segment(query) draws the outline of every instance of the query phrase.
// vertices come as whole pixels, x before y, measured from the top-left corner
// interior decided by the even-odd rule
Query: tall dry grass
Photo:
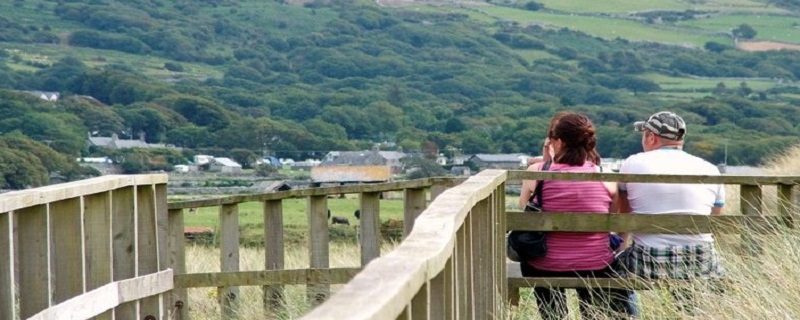
[[[717,244],[723,257],[727,275],[724,292],[719,292],[703,281],[687,282],[685,287],[694,295],[696,303],[691,313],[681,310],[675,305],[669,287],[638,291],[638,304],[642,319],[800,319],[800,253],[800,230],[786,228],[780,225],[775,225],[776,234],[767,235],[753,235],[753,239],[762,246],[763,252],[759,255],[752,255],[744,246],[740,235],[717,235]],[[261,304],[261,292],[259,287],[241,287],[241,319],[291,319],[299,317],[311,308],[306,302],[304,286],[286,286],[286,310],[279,314],[265,314]],[[191,315],[197,319],[218,319],[220,313],[216,297],[216,288],[190,289]],[[219,250],[202,247],[188,247],[187,251],[189,272],[210,272],[219,271]],[[800,145],[776,157],[763,167],[767,174],[782,175],[800,175]],[[331,267],[353,267],[358,265],[359,257],[358,246],[354,243],[331,243]],[[539,319],[534,298],[524,289],[519,307],[509,307],[508,319]],[[241,254],[241,270],[263,270],[264,252],[259,250],[243,248]],[[287,247],[286,268],[307,268],[309,259],[306,247]],[[740,214],[739,186],[727,186],[726,214]],[[777,215],[776,187],[765,187],[764,192],[764,212],[769,215]],[[576,296],[573,291],[570,295],[570,319],[579,319]],[[383,246],[382,252],[386,253],[397,245],[389,243]],[[791,212],[800,214],[796,205]],[[338,286],[331,286],[334,293]]]

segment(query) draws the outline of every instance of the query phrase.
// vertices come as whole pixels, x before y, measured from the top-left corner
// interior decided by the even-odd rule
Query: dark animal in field
[[[358,210],[355,210],[354,215],[356,218],[357,219],[361,220],[360,219],[360,209],[356,209]]]
[[[331,217],[331,213],[329,209],[327,209],[327,218],[330,219]]]
[[[346,225],[350,225],[349,221],[347,218],[338,216],[333,216],[332,219],[332,224],[339,224]]]

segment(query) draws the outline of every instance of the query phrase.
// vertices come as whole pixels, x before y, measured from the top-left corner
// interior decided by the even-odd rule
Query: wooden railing
[[[417,220],[417,225],[410,235],[395,251],[373,262],[324,304],[313,310],[303,319],[471,319],[504,318],[507,304],[498,298],[507,294],[511,305],[519,300],[519,288],[538,286],[644,288],[637,280],[619,279],[533,278],[520,277],[518,264],[506,264],[504,234],[506,230],[651,232],[662,233],[744,232],[767,233],[793,226],[793,213],[797,212],[792,189],[800,182],[800,177],[704,176],[626,175],[610,173],[572,173],[509,171],[483,171],[463,184],[444,192]],[[505,182],[524,179],[637,182],[739,184],[742,216],[695,216],[675,214],[645,216],[631,215],[564,213],[527,214],[517,211],[504,212],[501,197]],[[762,185],[777,185],[777,216],[763,216]],[[749,248],[758,248],[752,243],[746,243]],[[499,261],[504,267],[495,266]]]
[[[476,319],[504,318],[503,309],[506,284],[505,248],[504,244],[505,206],[504,184],[506,179],[506,170],[485,170],[461,184],[446,191],[432,203],[416,221],[414,229],[398,248],[387,255],[372,262],[335,295],[326,302],[309,313],[302,319],[444,319],[453,318]]]
[[[235,318],[240,303],[238,286],[262,286],[264,307],[273,310],[281,304],[284,285],[297,284],[307,284],[307,296],[312,305],[319,304],[330,296],[330,284],[346,284],[361,268],[329,268],[329,232],[327,202],[329,196],[345,194],[358,194],[360,203],[360,232],[361,266],[365,265],[380,256],[380,216],[379,201],[382,192],[399,191],[404,192],[404,233],[408,234],[413,228],[415,219],[427,206],[427,188],[432,199],[451,186],[460,183],[464,179],[444,178],[423,179],[376,184],[365,184],[293,190],[260,194],[230,196],[221,198],[174,202],[169,203],[169,220],[170,238],[176,240],[170,249],[174,262],[175,281],[174,300],[184,302],[179,315],[188,319],[188,309],[191,305],[186,293],[186,288],[207,287],[218,287],[223,319]],[[183,238],[183,209],[219,206],[220,226],[218,230],[221,272],[186,274],[183,241],[176,241]],[[283,199],[307,198],[307,207],[310,269],[284,270]],[[247,202],[263,202],[265,258],[263,271],[239,271],[239,240],[238,205]]]
[[[163,293],[172,289],[172,274],[165,251],[159,249],[166,247],[166,224],[157,222],[166,222],[166,175],[138,175],[134,176],[109,176],[0,195],[0,315],[0,319],[46,319],[73,318],[130,319],[167,318],[172,312],[170,300]]]
[[[166,203],[166,175],[111,176],[0,195],[0,319],[114,318],[119,319],[188,319],[187,287],[218,287],[223,319],[235,318],[239,301],[238,286],[262,286],[265,308],[272,308],[281,302],[283,284],[307,284],[308,299],[314,304],[328,300],[306,315],[304,319],[379,319],[506,318],[506,299],[517,300],[520,286],[597,286],[638,287],[636,282],[617,279],[600,280],[523,278],[505,263],[505,230],[654,232],[685,233],[712,232],[765,233],[793,227],[796,210],[795,186],[800,182],[800,177],[709,176],[657,176],[598,173],[568,173],[486,170],[458,185],[461,180],[437,178],[369,185],[339,186]],[[527,214],[505,210],[505,183],[523,179],[606,181],[667,183],[716,183],[740,185],[741,216],[626,215],[559,213]],[[361,268],[329,268],[327,208],[328,195],[359,194],[361,215]],[[186,274],[183,213],[185,208],[219,207],[221,273]],[[310,261],[308,269],[284,270],[283,199],[307,198]],[[254,201],[263,203],[265,254],[264,271],[239,271],[238,204]],[[379,199],[381,191],[404,191],[404,229],[407,237],[396,250],[380,258]],[[764,215],[762,185],[777,185],[777,215]],[[329,299],[330,284],[347,284]],[[432,202],[427,204],[426,191],[429,187]],[[759,246],[747,242],[749,248],[757,252]]]

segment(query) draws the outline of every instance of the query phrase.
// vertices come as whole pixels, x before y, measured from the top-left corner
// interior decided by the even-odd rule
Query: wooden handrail
[[[70,299],[52,307],[46,309],[29,318],[31,320],[88,319],[97,316],[122,304],[161,294],[173,289],[173,273],[171,269],[159,272],[124,280],[113,282],[96,289]]]
[[[331,268],[329,269],[303,269],[281,270],[257,271],[224,272],[204,273],[195,273],[175,275],[175,288],[212,287],[235,286],[257,286],[275,284],[289,285],[312,284],[342,284],[347,282],[355,276],[362,268]]]
[[[439,197],[420,215],[411,233],[394,251],[379,259],[374,260],[360,273],[324,304],[311,311],[302,319],[393,319],[408,311],[408,306],[415,302],[409,301],[409,297],[422,296],[424,301],[444,297],[430,297],[422,287],[426,286],[453,262],[454,248],[466,246],[472,247],[470,238],[460,239],[464,241],[470,241],[470,244],[461,243],[456,237],[457,233],[462,234],[470,212],[480,203],[493,205],[502,204],[502,200],[495,202],[493,197],[502,186],[506,179],[506,171],[498,170],[485,170],[461,184],[446,191]],[[472,283],[471,272],[455,272],[456,276],[461,277]],[[494,284],[488,284],[480,290],[494,290]],[[470,259],[460,260],[458,267],[464,267]],[[459,251],[468,257],[472,254],[463,248]],[[466,304],[458,304],[463,308],[462,312],[468,313]],[[504,271],[497,270],[500,274],[505,275]],[[480,212],[486,216],[490,212]],[[494,244],[484,243],[490,247]]]
[[[404,181],[382,183],[376,184],[363,184],[325,187],[301,189],[243,195],[238,195],[208,199],[169,202],[168,209],[174,209],[208,207],[247,202],[276,200],[314,196],[375,192],[382,192],[418,188],[430,187],[437,183],[444,182],[459,182],[466,179],[461,178],[427,178]]]
[[[726,184],[751,185],[795,185],[800,184],[800,176],[747,176],[725,175],[716,176],[696,175],[661,175],[639,174],[599,173],[581,173],[567,172],[541,171],[537,172],[518,170],[508,170],[509,181],[528,180],[558,180],[581,181],[613,181],[620,182],[683,183]]]

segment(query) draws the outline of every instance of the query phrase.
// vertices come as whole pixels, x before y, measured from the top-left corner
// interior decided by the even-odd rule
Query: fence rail
[[[381,319],[504,318],[506,300],[517,301],[519,287],[551,285],[565,286],[648,287],[655,283],[614,279],[561,279],[523,278],[505,259],[505,232],[512,229],[548,231],[686,233],[775,233],[794,226],[797,210],[796,187],[800,177],[774,176],[659,176],[606,173],[568,173],[486,170],[467,180],[436,178],[378,184],[339,186],[166,203],[166,175],[110,176],[0,195],[0,287],[0,319],[58,319],[62,317],[113,319],[156,318],[188,319],[187,288],[218,287],[223,320],[237,316],[239,286],[262,286],[265,308],[273,308],[282,301],[283,285],[307,284],[309,302],[320,305],[303,319]],[[505,209],[505,183],[523,179],[610,181],[637,183],[715,183],[740,185],[741,216],[631,215],[573,213],[545,213],[533,215]],[[329,268],[327,197],[342,194],[358,194],[361,213],[361,268]],[[184,208],[219,207],[220,272],[187,274],[184,237]],[[284,270],[283,199],[305,198],[309,230],[309,269]],[[263,203],[265,270],[244,272],[239,269],[239,204],[254,201]],[[380,258],[380,195],[388,191],[403,191],[405,240],[392,252]],[[763,185],[777,185],[777,215],[765,215]],[[346,284],[330,298],[330,284]]]

